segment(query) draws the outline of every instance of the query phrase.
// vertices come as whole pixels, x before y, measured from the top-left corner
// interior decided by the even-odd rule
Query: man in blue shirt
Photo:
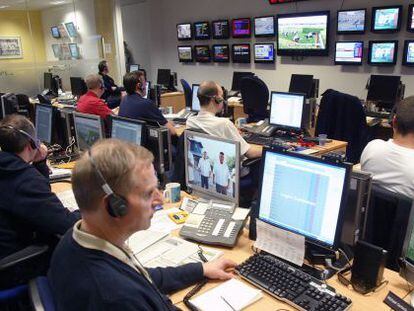
[[[126,244],[127,239],[137,231],[148,229],[157,205],[162,204],[162,195],[158,189],[158,184],[153,165],[153,155],[143,147],[113,139],[106,139],[98,142],[78,160],[72,175],[73,191],[83,219],[75,224],[74,228],[66,233],[54,252],[48,277],[51,285],[57,309],[62,311],[81,310],[177,310],[166,295],[200,281],[204,278],[227,280],[233,276],[228,270],[234,268],[235,262],[223,258],[206,263],[192,263],[177,267],[145,269]]]
[[[176,131],[172,122],[166,120],[160,111],[152,101],[143,97],[146,93],[146,83],[144,73],[140,71],[136,71],[134,72],[128,73],[123,77],[123,82],[127,95],[122,100],[119,112],[119,116],[134,119],[139,119],[157,122],[159,125],[167,127],[172,135],[177,135]]]

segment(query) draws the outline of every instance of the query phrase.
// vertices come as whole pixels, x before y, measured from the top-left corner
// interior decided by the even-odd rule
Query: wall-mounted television
[[[391,41],[369,41],[369,48],[368,63],[371,65],[395,65],[396,63],[398,48],[398,41],[394,41],[390,40]]]
[[[255,37],[271,37],[275,35],[275,21],[274,16],[264,16],[262,17],[255,17],[254,20],[254,31]]]
[[[177,39],[180,40],[191,40],[192,38],[192,27],[191,23],[181,23],[176,25],[178,26],[176,27],[177,31]]]
[[[363,55],[364,41],[337,41],[335,45],[335,65],[362,65]]]
[[[233,63],[249,63],[251,62],[250,45],[251,44],[246,43],[244,44],[233,44],[232,47],[232,59]]]
[[[211,60],[211,54],[210,47],[207,45],[197,45],[194,47],[195,61],[198,62],[210,62]]]
[[[177,48],[179,61],[182,62],[193,62],[193,55],[192,46],[178,46]]]
[[[341,10],[337,12],[337,34],[361,34],[365,33],[366,17],[366,9],[354,9],[352,10]]]
[[[194,25],[194,38],[197,40],[205,40],[210,39],[211,34],[210,33],[210,26],[209,22],[205,21],[206,22],[195,22]]]
[[[275,53],[274,44],[272,43],[256,43],[254,46],[254,59],[255,63],[274,63],[275,59]]]
[[[70,43],[68,44],[70,52],[72,58],[77,59],[81,58],[80,57],[79,49],[77,44],[75,43]]]
[[[294,13],[292,14],[282,14],[277,16],[277,53],[280,55],[315,56],[325,56],[329,55],[329,23],[330,15],[329,11],[322,11],[320,12]]]
[[[57,39],[61,37],[60,35],[59,28],[56,26],[52,26],[51,29],[51,33],[52,37]]]
[[[403,7],[400,5],[393,5],[395,6],[373,7],[372,10],[372,14],[371,31],[380,33],[383,32],[389,33],[396,32],[400,31],[402,11]]]
[[[230,36],[230,32],[229,21],[227,20],[218,20],[212,22],[212,35],[213,39],[228,39]]]
[[[223,63],[228,63],[230,59],[229,46],[230,45],[213,45],[212,49],[213,51],[213,60],[214,62]]]
[[[247,38],[251,36],[251,19],[249,18],[239,18],[237,19],[233,19],[232,22],[232,37],[235,38]]]
[[[410,4],[408,10],[408,16],[407,27],[407,31],[412,32],[414,32],[414,4]]]
[[[71,38],[73,38],[77,37],[77,30],[73,22],[68,22],[64,24],[66,25],[65,26],[68,33]]]
[[[414,40],[405,40],[404,45],[403,57],[402,64],[405,66],[414,66]]]

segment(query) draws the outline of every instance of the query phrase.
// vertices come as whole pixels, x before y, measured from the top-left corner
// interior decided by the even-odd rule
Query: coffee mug
[[[181,185],[178,183],[168,183],[165,187],[163,194],[164,199],[168,200],[171,203],[176,203],[180,201],[180,197]]]

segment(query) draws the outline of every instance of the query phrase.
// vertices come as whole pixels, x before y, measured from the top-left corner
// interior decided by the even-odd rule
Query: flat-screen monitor
[[[220,20],[216,21],[213,21],[212,24],[212,33],[213,39],[228,39],[230,36],[230,32],[229,21],[227,20]]]
[[[166,87],[168,87],[170,84],[171,70],[169,69],[158,69],[157,76],[157,84],[162,85]]]
[[[210,62],[211,60],[211,54],[210,47],[207,45],[199,45],[194,47],[195,57],[196,62]]]
[[[199,87],[199,84],[193,84],[192,87],[192,102],[191,109],[192,111],[199,112],[201,108],[200,107],[200,103],[199,99],[197,95]]]
[[[305,102],[305,94],[296,93],[276,92],[271,92],[270,103],[270,113],[269,124],[282,128],[301,129],[302,125],[302,121]]]
[[[192,27],[191,23],[181,23],[176,25],[178,26],[176,27],[177,31],[177,39],[180,40],[191,40],[192,38]]]
[[[70,77],[70,82],[72,95],[76,96],[80,96],[84,95],[87,91],[87,87],[85,82],[83,78],[79,77]]]
[[[275,59],[275,53],[274,44],[272,43],[256,43],[254,46],[254,59],[255,63],[274,63]]]
[[[52,47],[53,53],[55,57],[56,58],[61,59],[62,57],[62,48],[60,44],[52,44]]]
[[[400,84],[401,78],[400,76],[386,75],[371,75],[370,77],[367,96],[367,101],[373,101],[378,103],[378,106],[390,110],[392,109],[395,103],[398,96],[398,92]]]
[[[396,63],[398,48],[398,41],[369,41],[369,48],[368,63],[371,65],[395,65]]]
[[[35,120],[36,136],[40,141],[48,144],[52,144],[52,132],[53,122],[52,124],[53,116],[53,107],[50,105],[40,104],[36,104],[35,111]]]
[[[77,59],[81,58],[80,57],[78,45],[75,43],[70,43],[68,44],[70,52],[72,58]]]
[[[313,96],[312,92],[313,86],[313,75],[297,74],[292,74],[291,77],[289,88],[289,92],[294,93],[305,93],[307,98],[311,98]]]
[[[60,35],[59,28],[57,26],[53,26],[52,28],[51,26],[51,33],[52,37],[57,39],[61,37]]]
[[[130,64],[129,68],[129,72],[139,71],[140,65],[138,64]]]
[[[210,25],[208,21],[203,21],[205,22],[195,22],[194,25],[194,39],[199,40],[205,40],[210,39],[211,35],[210,29]]]
[[[246,77],[253,77],[255,73],[251,72],[239,72],[235,71],[234,73],[233,71],[232,85],[231,90],[234,91],[240,91],[241,89],[241,80]]]
[[[178,46],[177,48],[179,61],[182,62],[193,62],[193,53],[192,46]]]
[[[250,18],[239,18],[237,19],[233,19],[232,22],[232,37],[235,38],[247,38],[251,36],[251,22]]]
[[[414,66],[414,40],[405,40],[404,45],[403,59],[402,64],[405,66]]]
[[[251,61],[250,48],[250,44],[245,43],[247,44],[233,44],[232,47],[232,59],[233,63],[250,63]]]
[[[19,109],[17,96],[13,93],[6,93],[1,96],[0,101],[1,106],[0,113],[1,111],[0,118],[1,119],[5,118],[8,115],[18,113],[18,107]]]
[[[239,196],[239,187],[240,147],[240,143],[233,140],[219,138],[207,134],[189,131],[185,130],[185,156],[186,178],[186,186],[194,191],[211,197],[233,202],[237,204]]]
[[[401,24],[402,12],[403,7],[400,5],[393,5],[395,6],[373,7],[372,10],[372,16],[371,31],[374,32],[388,32],[386,33],[399,32]]]
[[[409,6],[408,13],[407,27],[407,31],[412,32],[414,32],[414,4],[410,4]]]
[[[414,284],[414,226],[414,202],[411,208],[408,223],[403,246],[403,250],[401,255],[402,263],[400,270],[400,276],[407,280],[410,284]],[[413,301],[413,297],[411,297],[411,301]]]
[[[274,16],[264,16],[262,17],[255,17],[254,20],[254,31],[255,37],[271,37],[275,35],[275,21]]]
[[[77,36],[77,31],[75,26],[73,22],[69,22],[65,23],[65,26],[69,36],[72,38],[78,37]]]
[[[364,45],[363,41],[337,41],[335,47],[335,65],[361,65],[363,58],[363,51]]]
[[[344,215],[351,168],[350,164],[326,162],[316,157],[303,155],[292,152],[287,152],[265,149],[262,160],[263,164],[262,179],[259,195],[259,219],[274,226],[305,236],[307,242],[328,248],[335,248],[339,246]]]
[[[230,58],[229,45],[213,45],[212,49],[213,51],[213,61],[216,62],[220,63],[225,63],[229,62]]]
[[[84,151],[88,150],[95,142],[105,137],[104,132],[102,119],[98,115],[85,114],[77,112],[73,113],[75,129],[77,144],[79,150]]]
[[[329,11],[325,11],[321,12],[312,12],[304,13],[282,14],[277,16],[277,27],[278,31],[277,36],[277,51],[278,55],[323,56],[327,56],[329,53],[329,25],[330,15]]]
[[[145,122],[140,120],[125,118],[117,116],[111,116],[111,138],[115,138],[118,139],[139,145],[143,145],[143,141],[145,137],[144,131],[145,127]]]
[[[352,10],[341,10],[337,12],[337,34],[361,34],[365,33],[366,17],[366,9],[354,9]]]
[[[47,90],[52,90],[53,88],[53,77],[52,73],[46,72],[44,74],[44,89]]]

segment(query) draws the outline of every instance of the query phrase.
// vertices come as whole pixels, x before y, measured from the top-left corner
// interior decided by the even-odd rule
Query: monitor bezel
[[[235,80],[235,73],[240,74],[240,73],[247,74],[247,76],[251,77],[255,75],[253,72],[249,71],[233,71],[232,81],[231,90],[234,91],[241,91],[238,89],[236,90],[234,87],[236,83],[234,82],[239,82],[240,85],[240,81]],[[238,79],[240,80],[239,76]]]
[[[275,126],[280,129],[293,130],[300,130],[304,128],[304,122],[306,98],[307,95],[304,93],[291,92],[287,92],[271,91],[269,99],[269,107],[270,105],[269,114],[269,124]],[[273,93],[274,94],[290,95],[299,96],[303,96],[302,110],[301,123],[300,127],[296,127],[283,125],[279,124],[271,123],[272,102]]]
[[[410,43],[414,44],[414,40],[405,40],[404,43],[404,48],[403,52],[402,65],[405,66],[410,67],[414,67],[414,62],[407,62],[408,48],[408,47]]]
[[[401,277],[402,277],[409,282],[409,283],[414,284],[414,261],[408,259],[407,257],[407,253],[409,246],[410,239],[414,229],[414,200],[411,207],[411,208],[404,240],[401,257],[401,260],[403,264],[401,265],[399,273]]]
[[[199,22],[194,22],[193,24],[194,36],[194,40],[207,40],[211,39],[211,28],[210,23],[207,21],[197,21]],[[196,31],[196,24],[207,24],[208,30],[208,36],[206,37],[201,37],[197,36]]]
[[[192,84],[191,89],[192,93],[190,94],[192,94],[192,98],[190,99],[192,99],[191,104],[191,111],[198,112],[202,109],[198,110],[194,110],[193,107],[193,98],[194,88],[195,86],[199,87],[201,85],[199,84]],[[201,104],[200,107],[201,109]]]
[[[247,64],[251,63],[251,47],[250,43],[234,43],[236,44],[232,44],[231,54],[232,62],[234,63],[243,64]],[[234,52],[235,46],[239,46],[240,45],[245,45],[249,46],[249,57],[248,61],[235,61]]]
[[[73,120],[75,129],[76,141],[76,145],[79,151],[83,152],[87,150],[84,150],[79,147],[79,141],[78,132],[76,124],[76,118],[78,117],[82,118],[95,120],[99,120],[100,126],[100,139],[97,140],[105,139],[105,133],[104,124],[102,119],[100,116],[91,114],[87,114],[78,112],[73,112]]]
[[[338,35],[358,34],[365,34],[367,27],[367,9],[365,8],[360,8],[362,9],[357,9],[339,10],[337,12],[337,25],[336,30]],[[340,31],[339,28],[339,14],[343,12],[352,12],[355,11],[364,11],[364,30],[360,31]]]
[[[253,20],[253,24],[254,36],[257,37],[275,37],[276,29],[276,23],[275,16],[271,15],[266,15],[268,16],[262,16],[254,17]],[[273,34],[257,34],[256,31],[256,19],[260,19],[258,18],[273,18]]]
[[[185,22],[181,23],[177,23],[176,26],[177,40],[180,41],[188,41],[193,39],[193,28],[192,23],[188,22]],[[190,25],[190,38],[179,38],[178,33],[178,26],[180,26],[181,25]]]
[[[398,40],[371,40],[369,41],[368,58],[368,64],[372,66],[392,66],[396,65],[397,61],[398,53]],[[394,56],[393,62],[382,62],[380,63],[376,62],[372,62],[372,48],[375,43],[395,43]]]
[[[115,115],[113,115],[111,116],[110,127],[110,137],[113,138],[113,122],[119,121],[127,123],[129,123],[137,125],[141,125],[141,139],[140,146],[144,146],[146,142],[146,135],[147,137],[146,130],[146,122],[141,120],[128,118]],[[119,138],[115,138],[123,141],[125,141]]]
[[[403,6],[401,5],[391,5],[389,6],[380,6],[372,7],[371,18],[371,32],[374,33],[395,33],[400,31],[402,22]],[[375,15],[376,11],[384,9],[392,9],[390,8],[395,8],[399,9],[397,27],[396,29],[392,29],[376,30],[375,27]]]
[[[181,45],[177,46],[177,51],[179,62],[184,63],[189,63],[194,62],[194,54],[193,47],[189,45]],[[180,56],[180,48],[190,48],[191,54],[191,59],[182,59]]]
[[[364,41],[360,40],[357,40],[353,41],[336,41],[335,44],[335,48],[334,61],[335,65],[354,66],[360,66],[363,64],[364,52]],[[338,61],[336,60],[337,44],[340,43],[362,43],[362,52],[361,61],[359,62],[352,62]]]
[[[252,30],[252,23],[251,18],[247,17],[243,17],[245,18],[235,18],[231,20],[231,34],[232,38],[251,38]],[[234,30],[234,23],[239,20],[248,20],[249,22],[249,34],[245,35],[235,35]]]
[[[42,142],[49,144],[52,144],[53,134],[53,110],[54,110],[53,106],[45,104],[40,103],[36,103],[35,110],[35,122],[36,134],[36,138],[38,138],[37,132],[38,118],[38,109],[41,107],[48,109],[51,113],[50,114],[50,123],[49,140],[47,141],[42,140]]]
[[[184,157],[185,165],[185,182],[188,189],[191,189],[201,194],[205,194],[212,197],[223,200],[232,202],[237,205],[239,204],[240,188],[240,161],[235,161],[235,178],[236,182],[235,189],[235,194],[234,198],[221,194],[208,191],[201,187],[190,185],[188,177],[189,175],[187,161],[188,163],[187,153],[188,155],[188,148],[187,139],[189,135],[193,136],[197,136],[211,140],[213,136],[218,145],[221,142],[227,143],[234,144],[236,148],[236,153],[235,155],[236,159],[240,159],[240,142],[232,140],[214,136],[205,133],[188,130],[184,130],[184,149],[185,159]]]
[[[58,39],[62,37],[59,30],[58,26],[51,26],[50,28],[51,34],[53,38]],[[59,36],[54,36],[53,31],[53,29],[56,29]]]
[[[340,246],[342,229],[345,218],[345,212],[347,200],[347,195],[349,188],[352,166],[351,164],[344,162],[333,162],[325,160],[321,158],[310,155],[306,155],[295,152],[288,151],[280,149],[273,149],[265,146],[263,149],[261,165],[261,178],[259,183],[258,204],[258,219],[283,230],[304,236],[306,242],[331,250],[335,249]],[[341,167],[345,169],[345,175],[340,206],[339,208],[337,224],[334,239],[332,244],[327,243],[294,231],[272,223],[264,219],[260,218],[260,207],[262,192],[264,168],[266,161],[266,156],[268,152],[275,153],[282,155],[287,155],[298,158],[312,161],[333,166]]]
[[[255,43],[254,46],[254,62],[257,63],[266,63],[270,64],[275,62],[275,54],[276,50],[273,42],[264,42],[262,43]],[[273,47],[273,56],[272,60],[266,60],[256,59],[256,46],[258,45],[268,45]]]
[[[229,20],[225,19],[221,20],[216,20],[211,22],[211,30],[212,38],[215,39],[229,39],[230,37],[230,24]],[[222,22],[226,22],[227,24],[227,36],[224,35],[220,36],[216,36],[214,32],[214,24],[216,23],[220,23]]]
[[[330,11],[315,11],[313,12],[296,13],[282,14],[278,14],[276,18],[276,32],[277,54],[281,56],[329,56],[330,36]],[[327,33],[326,44],[325,49],[321,50],[313,49],[283,49],[279,48],[279,19],[282,18],[296,17],[319,16],[324,16],[327,15]]]
[[[211,49],[209,45],[195,45],[194,48],[194,56],[195,62],[202,63],[207,63],[211,62]],[[197,57],[197,52],[196,48],[198,48],[199,47],[203,47],[205,48],[206,46],[209,52],[209,56],[207,61],[207,58],[206,60],[202,60],[198,58]]]
[[[407,25],[406,30],[409,32],[414,32],[414,27],[410,27],[410,25],[411,25],[413,21],[413,17],[412,14],[414,11],[414,3],[412,4],[410,4],[408,8],[408,10]]]
[[[230,61],[230,48],[229,44],[216,44],[212,46],[212,48],[213,62],[220,63],[229,63]],[[227,47],[227,54],[228,58],[229,59],[225,60],[216,59],[215,55],[215,47],[219,47],[217,46],[222,46]]]

